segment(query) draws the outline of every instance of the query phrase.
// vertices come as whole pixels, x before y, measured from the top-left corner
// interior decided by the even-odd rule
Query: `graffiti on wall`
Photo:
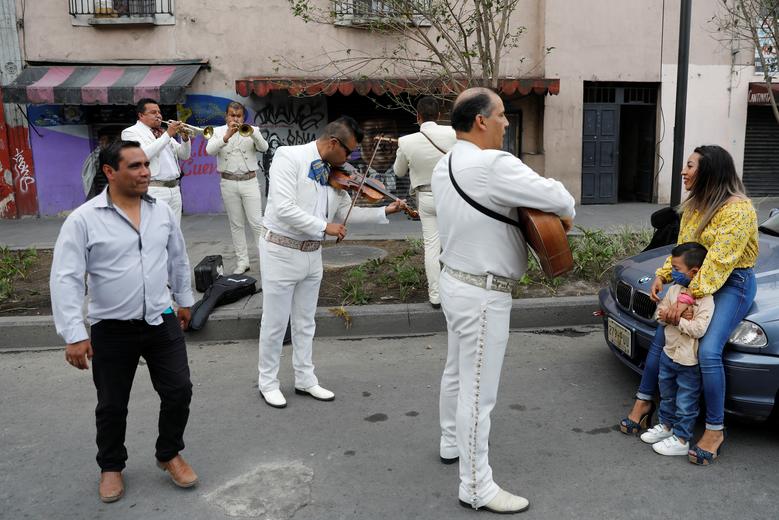
[[[7,127],[4,121],[2,104],[0,107],[0,218],[16,218],[17,214],[10,158],[7,142]]]
[[[267,172],[273,156],[278,147],[304,144],[315,140],[326,124],[326,103],[322,97],[316,97],[300,98],[288,96],[270,96],[259,101],[253,120],[255,125],[259,127],[269,144],[269,150],[263,156],[263,170]]]
[[[26,127],[22,139],[11,139],[4,164],[0,164],[0,172],[11,178],[12,188],[16,188],[16,210],[13,210],[13,192],[5,193],[0,180],[0,216],[4,201],[6,210],[21,214],[37,214],[40,205],[40,215],[53,215],[74,209],[84,201],[80,171],[84,160],[95,146],[89,141],[96,125],[131,125],[134,121],[133,107],[128,106],[125,114],[117,106],[110,111],[90,111],[76,107],[53,105],[28,106],[28,116],[38,127],[38,131],[30,135],[31,150],[27,145]],[[314,140],[325,125],[327,110],[324,98],[296,98],[285,95],[246,99],[247,120],[259,128],[271,147],[267,153],[258,155],[259,164],[256,170],[267,172],[274,152],[279,146],[303,144]],[[180,162],[184,176],[181,183],[184,214],[223,212],[216,159],[206,154],[206,140],[200,135],[193,139],[190,159]],[[223,125],[226,106],[233,99],[225,96],[211,95],[188,95],[185,103],[176,107],[178,119],[199,127]]]
[[[11,172],[12,184],[15,189],[14,199],[18,216],[37,215],[38,211],[38,197],[36,181],[37,176],[33,166],[32,151],[28,138],[27,128],[23,126],[7,127],[9,165]]]
[[[14,173],[16,174],[16,184],[21,194],[27,194],[30,190],[30,186],[34,184],[35,180],[31,173],[30,168],[25,158],[22,149],[16,148],[14,153],[12,156]]]

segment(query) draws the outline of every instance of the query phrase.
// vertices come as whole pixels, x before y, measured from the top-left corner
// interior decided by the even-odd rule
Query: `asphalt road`
[[[154,465],[153,457],[158,403],[144,366],[138,369],[128,422],[127,445],[130,456],[125,474],[126,496],[116,504],[102,504],[97,497],[98,470],[94,460],[94,390],[90,374],[65,365],[61,350],[0,354],[0,518],[6,519],[206,519],[249,518],[310,520],[335,519],[459,519],[492,517],[462,508],[457,501],[457,468],[438,463],[437,389],[445,353],[445,334],[385,339],[316,340],[315,359],[321,383],[337,393],[336,402],[322,403],[293,394],[289,350],[285,349],[280,380],[290,405],[284,410],[273,410],[258,399],[256,384],[256,341],[189,345],[194,395],[184,454],[202,478],[199,486],[191,490],[176,489]],[[729,421],[729,435],[722,457],[712,467],[695,467],[682,458],[661,457],[637,439],[619,434],[614,426],[626,411],[639,380],[609,354],[597,327],[573,331],[512,333],[505,362],[497,408],[493,414],[490,456],[497,484],[529,498],[532,508],[517,519],[648,519],[652,518],[717,519],[778,519],[779,481],[776,477],[779,448],[776,428]]]

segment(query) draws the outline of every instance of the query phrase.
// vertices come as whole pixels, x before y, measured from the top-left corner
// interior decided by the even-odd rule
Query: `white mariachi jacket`
[[[174,179],[180,176],[180,170],[175,172],[160,172],[161,166],[160,155],[163,150],[168,147],[176,160],[185,160],[189,158],[191,153],[191,140],[180,143],[175,139],[171,138],[166,131],[159,138],[155,138],[150,128],[138,120],[136,124],[123,130],[120,137],[124,140],[136,141],[140,143],[141,147],[146,154],[150,162],[150,168],[152,179],[158,179],[165,180]]]
[[[214,133],[206,145],[206,154],[217,157],[217,171],[235,174],[241,174],[257,170],[257,152],[264,152],[268,150],[269,146],[257,127],[253,127],[254,131],[250,136],[245,137],[236,132],[225,144],[223,139],[227,131],[227,124],[214,128]]]
[[[343,223],[351,204],[351,198],[347,192],[327,186],[327,217],[326,221],[314,215],[318,197],[316,181],[308,177],[312,161],[320,158],[315,141],[304,145],[279,147],[276,151],[269,172],[270,181],[267,205],[263,222],[267,228],[291,238],[305,240],[315,237],[321,240],[327,223]],[[354,207],[349,217],[349,223],[388,223],[384,207],[370,208]]]

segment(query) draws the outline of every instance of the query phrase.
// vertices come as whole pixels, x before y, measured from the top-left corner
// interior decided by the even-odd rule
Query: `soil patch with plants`
[[[382,260],[372,260],[359,266],[325,269],[318,302],[318,306],[331,307],[351,305],[428,302],[423,257],[423,244],[421,239],[376,241],[349,241],[353,245],[363,245],[381,248],[388,253]],[[570,274],[550,280],[544,277],[535,261],[531,258],[529,270],[521,280],[522,297],[574,296],[595,294],[607,282],[611,268],[617,261],[640,252],[652,237],[649,230],[637,232],[626,229],[611,233],[579,228],[580,234],[569,237],[576,267]],[[49,276],[52,257],[51,250],[33,250],[15,251],[0,247],[0,316],[29,315],[51,315]],[[339,247],[332,242],[324,247]]]

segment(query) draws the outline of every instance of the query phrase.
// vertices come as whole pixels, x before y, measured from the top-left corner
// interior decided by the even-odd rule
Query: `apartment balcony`
[[[69,0],[69,13],[72,18],[72,24],[80,26],[152,25],[175,25],[174,8],[174,0]]]
[[[429,22],[424,15],[425,11],[430,8],[430,0],[333,0],[334,25],[341,26],[363,28],[368,29],[381,26],[402,24],[427,26]]]

